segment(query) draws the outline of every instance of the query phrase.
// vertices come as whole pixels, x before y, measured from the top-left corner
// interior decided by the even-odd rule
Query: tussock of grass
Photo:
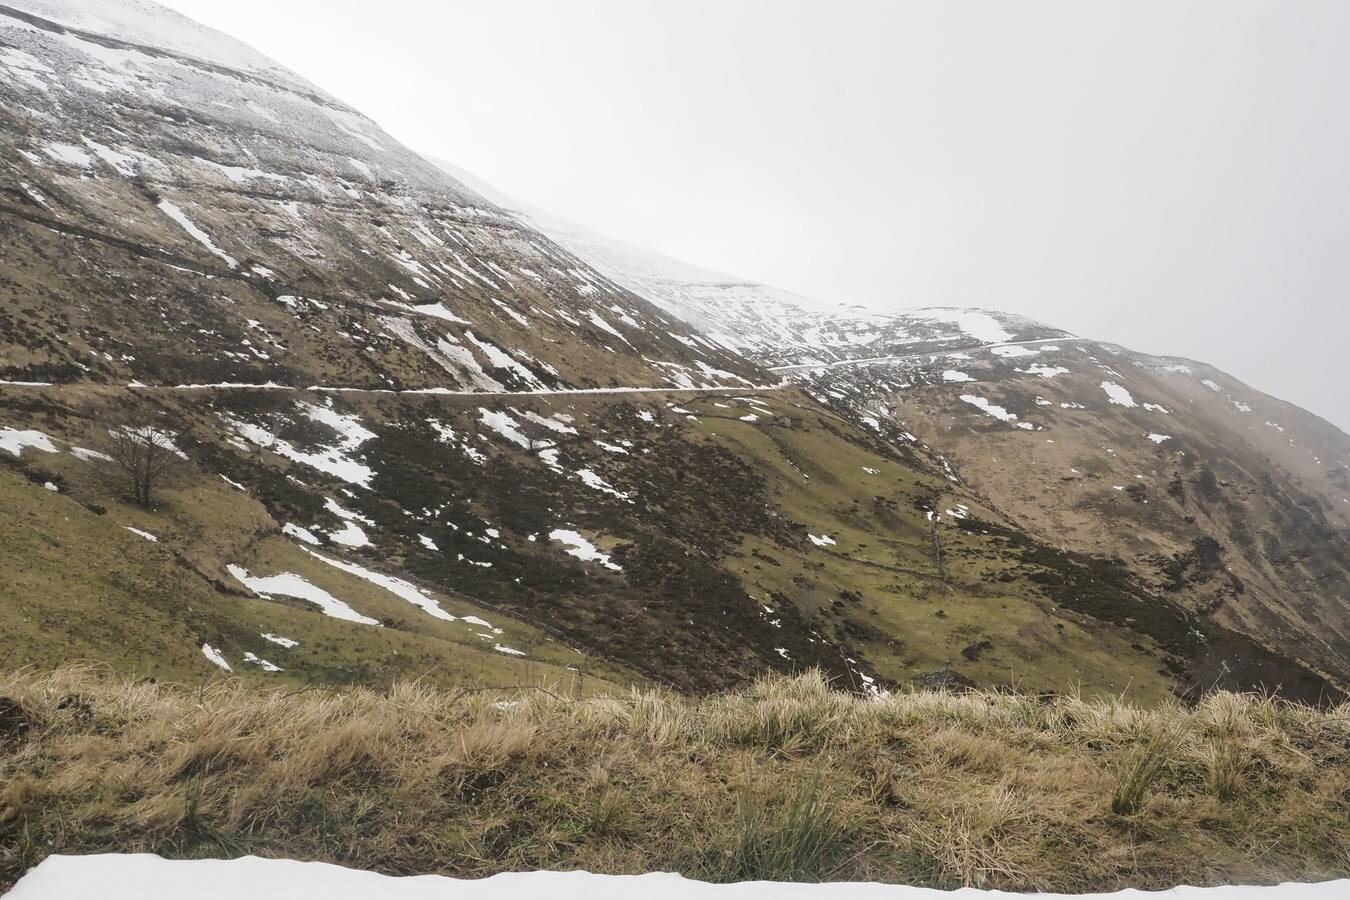
[[[736,832],[724,856],[701,867],[705,878],[718,881],[774,880],[803,881],[820,880],[822,872],[828,871],[843,847],[841,827],[832,821],[832,811],[822,795],[818,775],[800,786],[799,794],[787,798],[780,809],[771,809],[765,805],[761,791],[751,789],[742,792]]]
[[[178,857],[256,854],[318,859],[400,874],[431,872],[475,876],[512,869],[579,868],[619,873],[663,869],[708,879],[849,879],[1066,891],[1347,877],[1350,867],[1350,706],[1322,712],[1257,696],[1214,694],[1193,707],[1138,708],[1119,702],[993,694],[912,693],[877,702],[833,691],[819,675],[769,679],[737,692],[693,700],[651,691],[575,700],[538,689],[508,697],[401,684],[386,691],[261,691],[228,681],[197,690],[101,677],[87,669],[0,676],[0,692],[18,725],[0,734],[0,886],[53,852],[150,851]]]
[[[1118,815],[1130,815],[1139,811],[1149,791],[1165,772],[1170,761],[1171,749],[1169,736],[1162,733],[1155,733],[1142,742],[1125,756],[1118,767],[1116,785],[1111,804],[1112,812]],[[1206,757],[1210,757],[1212,748],[1206,748]]]

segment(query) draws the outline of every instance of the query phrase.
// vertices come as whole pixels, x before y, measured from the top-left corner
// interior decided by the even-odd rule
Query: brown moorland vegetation
[[[929,885],[1072,891],[1234,882],[1319,880],[1350,875],[1350,705],[1323,711],[1257,696],[1215,692],[1193,706],[1136,707],[1120,702],[1009,694],[918,692],[874,700],[835,691],[819,674],[765,679],[743,690],[695,699],[649,691],[576,699],[542,687],[506,694],[403,683],[386,690],[258,690],[227,680],[199,689],[114,678],[83,667],[0,676],[0,890],[48,854],[148,850],[172,857],[259,855],[321,860],[397,874],[428,872],[479,877],[504,870],[581,868],[618,873],[668,869],[704,879],[874,880]]]

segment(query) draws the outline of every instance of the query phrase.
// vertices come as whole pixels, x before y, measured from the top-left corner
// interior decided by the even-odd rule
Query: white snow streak
[[[325,900],[526,900],[627,900],[636,896],[648,900],[942,900],[991,900],[1012,895],[969,887],[951,891],[874,883],[838,883],[810,884],[775,882],[704,883],[666,872],[637,875],[601,875],[582,871],[505,873],[482,879],[459,879],[438,875],[396,877],[323,863],[246,856],[232,860],[166,860],[150,854],[107,854],[82,856],[51,855],[22,879],[8,896],[13,900],[55,900],[73,897],[97,897],[101,900],[170,900],[189,896],[197,900],[294,900],[305,897],[321,897]],[[1208,888],[1181,886],[1162,893],[1134,890],[1105,894],[1018,894],[1026,900],[1144,900],[1165,896],[1169,900],[1340,900],[1350,893],[1350,879],[1307,884],[1284,884],[1273,887],[1224,886]]]
[[[245,568],[232,564],[226,567],[230,574],[254,592],[264,596],[280,595],[305,600],[319,606],[323,613],[331,617],[362,624],[379,626],[380,622],[359,613],[346,603],[307,581],[299,574],[285,572],[269,577],[252,577]]]
[[[232,667],[225,659],[219,650],[208,643],[201,644],[201,651],[206,658],[213,664],[226,671],[232,671]]]
[[[222,250],[214,243],[209,235],[190,220],[180,208],[167,199],[162,199],[157,207],[177,223],[190,235],[205,247],[213,254],[224,260],[231,269],[237,268],[238,264],[236,260]]]

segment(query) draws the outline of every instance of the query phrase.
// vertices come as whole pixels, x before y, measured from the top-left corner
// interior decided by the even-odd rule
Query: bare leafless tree
[[[182,460],[181,453],[176,447],[170,434],[149,419],[129,418],[109,426],[104,448],[114,474],[130,485],[133,499],[141,507],[150,509],[155,490],[177,471]]]

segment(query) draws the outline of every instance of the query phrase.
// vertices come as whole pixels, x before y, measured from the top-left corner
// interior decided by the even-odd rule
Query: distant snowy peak
[[[312,84],[239,40],[205,26],[157,3],[146,0],[6,0],[1,6],[89,36],[100,36],[120,45],[128,44],[157,49],[257,76],[282,87],[332,100]]]
[[[531,228],[541,231],[614,281],[692,325],[720,345],[769,366],[806,366],[877,357],[900,356],[1030,340],[1068,337],[1066,332],[1002,312],[953,308],[914,309],[887,313],[854,306],[825,304],[778,288],[695,266],[654,251],[618,241],[516,199],[455,165],[430,157],[447,174]]]

